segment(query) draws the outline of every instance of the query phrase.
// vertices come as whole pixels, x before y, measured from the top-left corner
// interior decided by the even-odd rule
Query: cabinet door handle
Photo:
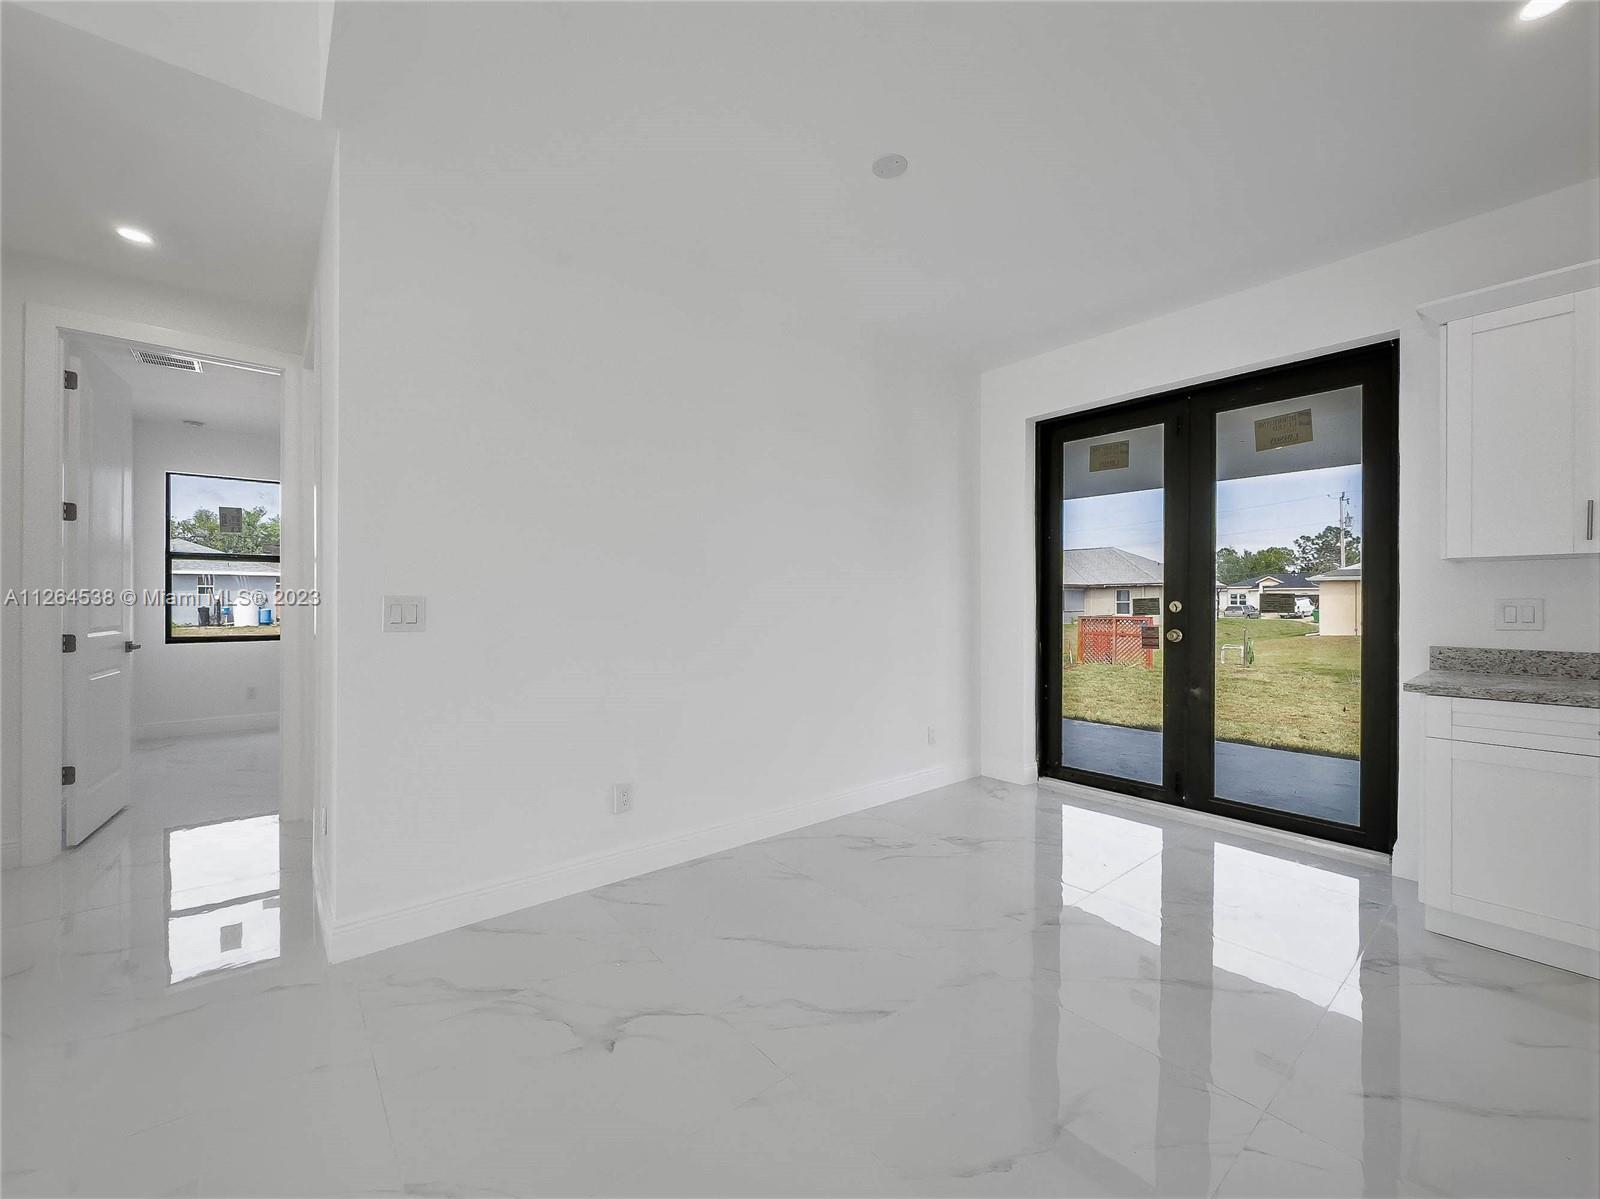
[[[1586,533],[1586,540],[1594,541],[1595,511],[1596,501],[1590,498],[1587,502]]]

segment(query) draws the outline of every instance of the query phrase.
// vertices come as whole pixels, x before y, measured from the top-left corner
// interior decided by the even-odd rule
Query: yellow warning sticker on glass
[[[1313,440],[1312,411],[1308,409],[1255,420],[1254,424],[1255,434],[1255,448],[1257,452],[1299,444],[1308,443]]]
[[[1123,469],[1129,467],[1129,440],[1120,441],[1089,446],[1089,472],[1095,472],[1116,469]]]

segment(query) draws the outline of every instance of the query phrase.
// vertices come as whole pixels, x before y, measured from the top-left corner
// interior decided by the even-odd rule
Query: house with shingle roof
[[[1295,572],[1283,571],[1216,585],[1217,609],[1219,615],[1230,607],[1250,606],[1263,613],[1293,614],[1296,609],[1296,599],[1307,597],[1314,608],[1319,602],[1319,586],[1317,581]]]
[[[188,540],[174,537],[170,539],[170,592],[174,598],[170,613],[172,626],[220,625],[232,622],[232,608],[237,603],[270,610],[280,576],[280,564],[276,561],[218,558],[216,549]],[[186,557],[190,554],[212,556],[206,557]]]
[[[1115,547],[1092,547],[1065,550],[1063,554],[1062,609],[1063,619],[1069,621],[1083,615],[1157,615],[1162,605],[1164,570],[1161,562]]]

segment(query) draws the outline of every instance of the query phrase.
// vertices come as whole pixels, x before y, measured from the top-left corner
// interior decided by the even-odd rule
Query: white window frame
[[[1117,615],[1132,615],[1131,607],[1132,601],[1131,589],[1117,589],[1115,595],[1115,607]]]

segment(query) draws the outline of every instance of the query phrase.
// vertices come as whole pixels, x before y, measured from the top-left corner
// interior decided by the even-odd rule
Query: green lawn
[[[222,625],[202,626],[172,626],[171,634],[174,639],[244,639],[277,637],[280,633],[280,628],[277,624],[267,625],[235,626]]]
[[[1317,627],[1308,621],[1263,618],[1256,620],[1222,618],[1217,621],[1216,645],[1242,644],[1248,634],[1255,655],[1252,665],[1240,665],[1236,651],[1216,671],[1217,737],[1226,740],[1348,757],[1359,757],[1359,714],[1360,638],[1311,636]],[[1076,642],[1076,629],[1071,623],[1065,627],[1062,716],[1154,730],[1162,725],[1162,651],[1155,652],[1153,670],[1137,666],[1069,665],[1065,654]]]

